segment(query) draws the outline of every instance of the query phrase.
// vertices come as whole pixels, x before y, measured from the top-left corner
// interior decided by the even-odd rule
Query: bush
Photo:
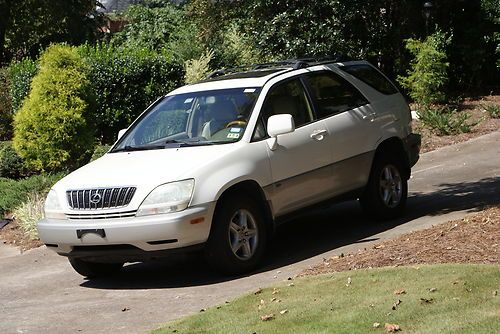
[[[452,135],[471,132],[473,126],[477,125],[480,121],[473,123],[469,123],[470,114],[463,112],[457,112],[457,110],[446,107],[424,107],[417,112],[420,121],[440,136],[447,135]]]
[[[10,81],[8,78],[8,74],[6,68],[0,68],[0,141],[5,140],[10,140],[12,136],[12,108],[10,94]]]
[[[36,175],[20,180],[15,180],[4,178],[0,178],[0,214],[11,212],[17,207],[27,200],[29,194],[36,193],[44,197],[51,187],[60,179],[65,175],[62,173],[56,173],[58,174]]]
[[[97,145],[91,158],[91,161],[93,161],[101,157],[109,151],[111,147],[111,145]]]
[[[101,143],[109,144],[113,143],[119,130],[126,127],[148,106],[160,96],[181,85],[184,72],[181,65],[174,60],[167,52],[159,52],[149,49],[126,49],[109,46],[83,46],[79,48],[79,52],[84,58],[87,64],[87,76],[91,84],[91,88],[96,99],[96,110],[93,115],[98,137]]]
[[[444,89],[448,80],[447,69],[450,65],[446,61],[447,56],[445,50],[446,44],[449,43],[444,33],[438,31],[423,41],[412,39],[406,40],[406,47],[415,58],[411,61],[411,68],[407,73],[407,77],[399,77],[398,80],[403,87],[409,90],[410,97],[418,104],[427,105],[437,103],[445,102],[445,97]]]
[[[496,104],[483,104],[482,107],[484,110],[484,111],[488,113],[491,118],[500,118],[500,105]]]
[[[206,78],[209,73],[210,75],[210,69],[209,64],[213,57],[214,53],[210,50],[202,55],[198,59],[194,59],[186,61],[184,65],[185,69],[185,76],[184,80],[186,84],[192,84],[197,82]]]
[[[40,171],[56,171],[66,168],[73,169],[87,162],[92,154],[94,141],[93,132],[87,121],[92,103],[88,80],[85,74],[85,64],[74,48],[63,45],[50,45],[40,57],[40,70],[33,80],[31,92],[14,118],[14,147],[20,156],[24,158],[27,166]]]
[[[8,71],[11,84],[10,87],[10,95],[12,103],[12,109],[13,113],[17,112],[21,107],[25,98],[27,97],[30,91],[30,86],[32,81],[38,70],[37,62],[29,58],[26,58],[18,62],[14,62],[8,67]]]
[[[28,196],[25,202],[24,202],[13,210],[13,214],[15,219],[23,230],[29,237],[30,239],[35,240],[39,239],[38,235],[37,226],[37,222],[43,218],[44,211],[44,205],[46,194],[32,193],[28,195]]]
[[[0,177],[15,179],[19,179],[27,174],[27,170],[24,164],[23,160],[17,153],[12,146],[12,142],[1,142],[0,149]]]
[[[231,24],[224,33],[223,36],[223,41],[221,44],[221,53],[223,54],[224,62],[233,66],[242,66],[247,65],[267,62],[272,60],[270,56],[264,56],[254,45],[252,40],[245,33],[241,32],[236,24]]]

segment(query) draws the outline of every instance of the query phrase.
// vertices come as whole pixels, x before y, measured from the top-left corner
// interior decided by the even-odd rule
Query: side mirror
[[[295,126],[294,121],[292,115],[288,114],[280,114],[269,117],[267,124],[267,130],[268,134],[271,138],[268,141],[269,147],[271,150],[275,150],[277,146],[277,136],[293,132],[295,130]]]
[[[273,138],[284,134],[293,132],[295,129],[294,121],[292,115],[288,114],[280,114],[269,117],[267,124],[267,131],[269,136]]]
[[[121,129],[118,133],[118,135],[117,140],[118,140],[124,135],[127,130],[128,129]]]

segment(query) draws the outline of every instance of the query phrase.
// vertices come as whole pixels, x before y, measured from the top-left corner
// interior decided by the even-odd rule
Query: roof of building
[[[107,13],[117,12],[121,12],[128,8],[130,5],[139,3],[141,1],[137,0],[102,0],[100,1],[104,8],[98,8],[99,13],[100,12]]]

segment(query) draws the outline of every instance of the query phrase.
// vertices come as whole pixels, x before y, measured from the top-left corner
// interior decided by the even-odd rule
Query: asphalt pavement
[[[16,250],[0,243],[0,333],[107,333],[112,332],[145,333],[173,319],[198,312],[202,309],[218,304],[291,277],[326,258],[343,253],[347,254],[410,231],[421,229],[463,216],[485,205],[500,203],[500,131],[460,144],[454,145],[424,154],[414,168],[409,185],[410,193],[405,216],[397,220],[380,224],[373,223],[366,218],[356,202],[343,203],[326,209],[309,213],[279,228],[269,248],[267,258],[261,270],[242,277],[224,277],[212,272],[205,263],[195,256],[181,257],[169,261],[128,264],[119,275],[106,279],[86,280],[73,271],[66,259],[42,247],[21,254]]]

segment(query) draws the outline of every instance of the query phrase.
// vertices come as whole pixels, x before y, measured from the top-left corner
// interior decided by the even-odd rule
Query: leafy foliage
[[[80,44],[86,41],[94,41],[98,36],[98,28],[103,24],[103,16],[96,10],[100,3],[96,0],[25,0],[21,1],[9,0],[0,0],[0,11],[2,15],[0,22],[0,63],[8,63],[10,59],[21,59],[27,56],[36,57],[40,51],[53,42],[67,42],[73,44]]]
[[[93,94],[96,98],[96,110],[92,115],[96,129],[98,138],[101,142],[109,144],[115,141],[116,135],[120,129],[125,128],[149,105],[158,98],[181,84],[184,73],[182,66],[173,59],[168,53],[145,48],[125,48],[102,45],[97,47],[83,46],[78,49],[87,64],[86,70]]]
[[[306,1],[255,0],[247,2],[240,20],[240,26],[252,40],[261,52],[281,59],[295,57],[335,55],[339,53],[353,57],[366,58],[375,62],[379,62],[385,71],[391,75],[393,71],[399,72],[398,68],[394,70],[395,60],[404,57],[401,47],[401,41],[415,33],[420,34],[424,26],[420,15],[412,14],[420,9],[421,4],[414,1],[405,0],[401,1],[385,1],[365,0],[343,1],[334,0],[320,1]]]
[[[211,50],[201,55],[199,59],[195,59],[186,61],[184,66],[185,68],[185,76],[184,80],[186,84],[192,84],[206,78],[209,73],[210,73],[210,69],[209,64],[213,57],[214,53]]]
[[[241,66],[260,63],[267,62],[272,60],[272,56],[265,54],[255,47],[253,41],[246,33],[242,31],[237,24],[230,24],[223,33],[222,43],[221,48],[223,49],[219,52],[222,56],[223,63],[228,66]]]
[[[93,161],[101,157],[109,151],[111,147],[111,145],[97,145],[91,158],[91,161]]]
[[[491,118],[500,118],[500,105],[495,103],[486,103],[482,105],[482,108],[488,113]]]
[[[132,5],[121,15],[123,19],[129,22],[122,31],[116,34],[112,38],[111,43],[116,46],[135,49],[140,48],[147,48],[155,50],[169,50],[181,63],[186,60],[199,57],[203,51],[202,46],[197,41],[198,30],[195,24],[187,19],[185,13],[181,8],[166,1],[147,1],[140,5]]]
[[[12,109],[10,96],[9,91],[10,82],[6,69],[0,67],[0,140],[10,140],[12,136]]]
[[[466,133],[471,132],[473,126],[477,125],[480,122],[468,122],[470,118],[470,114],[463,112],[458,112],[457,110],[446,107],[423,107],[418,113],[419,118],[422,123],[434,131],[438,136],[449,135],[455,135],[461,133]]]
[[[448,41],[444,33],[438,31],[424,40],[408,39],[406,42],[406,47],[414,57],[411,63],[411,69],[407,72],[407,76],[398,78],[401,85],[409,90],[411,96],[416,103],[426,105],[433,103],[445,102],[445,86],[448,81],[447,69],[449,64],[446,60],[447,57],[445,48]]]
[[[32,193],[28,194],[27,199],[13,210],[13,214],[17,222],[24,232],[30,239],[35,240],[40,239],[38,238],[37,223],[43,218],[45,197],[46,193],[45,192],[41,194],[37,193]]]
[[[0,142],[0,177],[15,179],[19,179],[27,174],[27,170],[25,166],[23,160],[17,153],[12,146],[12,142]]]
[[[92,105],[89,92],[89,82],[85,74],[85,64],[74,48],[62,45],[51,45],[42,55],[40,59],[40,70],[33,80],[31,92],[14,118],[14,147],[25,160],[28,166],[38,171],[54,171],[69,168],[75,168],[88,161],[93,151],[94,138],[92,129],[87,120],[90,114],[89,109]]]
[[[13,113],[17,112],[21,107],[24,100],[29,94],[31,81],[32,81],[38,70],[37,66],[37,62],[29,58],[25,58],[20,61],[16,61],[12,62],[8,68],[8,71],[11,83],[10,88],[10,94],[12,102],[12,109]]]
[[[233,43],[235,39],[239,39],[237,43],[244,44],[247,51],[252,50],[252,54],[257,51],[252,39],[248,37],[242,28],[243,19],[247,6],[250,1],[245,2],[241,2],[229,0],[214,1],[210,0],[190,0],[186,7],[187,15],[197,27],[197,42],[202,48],[202,50],[213,50],[213,56],[211,62],[213,68],[233,67],[240,64],[249,64],[242,59],[238,59],[239,53],[237,52],[239,47]],[[193,59],[198,59],[201,55],[190,58]]]
[[[20,180],[14,180],[0,177],[0,214],[4,214],[12,211],[27,199],[29,194],[34,193],[45,195],[52,186],[55,183],[65,175],[61,173],[56,174],[36,175]]]

